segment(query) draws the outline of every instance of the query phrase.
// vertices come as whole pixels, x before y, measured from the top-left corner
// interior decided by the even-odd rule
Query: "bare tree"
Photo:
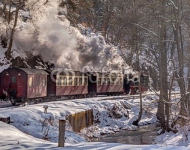
[[[19,11],[23,8],[25,4],[25,0],[19,0],[15,1],[11,0],[5,0],[7,1],[3,1],[3,11],[4,21],[5,19],[4,23],[5,23],[7,27],[6,28],[6,32],[8,36],[9,34],[8,38],[7,36],[5,37],[4,35],[4,39],[6,39],[6,43],[7,44],[3,44],[4,47],[8,46],[7,50],[5,54],[8,60],[9,59],[11,58],[11,53],[13,42],[15,32],[15,28],[16,28],[19,15]],[[5,40],[3,40],[4,41],[5,43]]]

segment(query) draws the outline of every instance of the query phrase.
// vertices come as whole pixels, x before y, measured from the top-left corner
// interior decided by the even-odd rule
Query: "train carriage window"
[[[84,77],[84,85],[87,85],[88,83],[88,78],[86,77]]]
[[[107,84],[110,85],[110,78],[107,78]]]
[[[62,84],[62,77],[59,77],[59,82],[58,83],[60,87]]]
[[[56,86],[61,86],[61,83],[62,77],[57,77],[56,84]]]
[[[11,83],[16,83],[16,76],[11,76]]]
[[[98,78],[98,83],[100,86],[101,82],[101,78]]]
[[[102,83],[105,84],[107,84],[107,79],[105,78],[104,77]]]
[[[32,87],[33,83],[32,85],[33,81],[33,78],[31,77],[29,77],[28,82],[28,86],[31,87]]]
[[[78,84],[78,78],[76,76],[74,79],[74,85],[77,86]]]
[[[63,78],[62,80],[61,78],[60,86],[63,86],[64,84]]]
[[[116,78],[115,80],[115,84],[118,85],[120,81],[120,78]]]
[[[59,86],[64,86],[64,77],[62,76],[60,77],[59,78]]]
[[[79,85],[82,85],[82,77],[80,77],[79,80]]]
[[[104,78],[101,79],[101,83],[103,86],[104,82]]]
[[[114,83],[116,86],[118,79],[118,78],[114,78]]]
[[[111,84],[114,85],[115,83],[115,78],[111,78]]]
[[[109,81],[110,79],[110,85],[114,84],[113,83],[113,80],[110,76]]]
[[[66,86],[67,84],[67,77],[63,77],[63,85]]]
[[[103,86],[104,82],[104,78],[101,79],[101,83]]]
[[[69,77],[69,85],[72,86],[73,85],[73,81],[72,77]]]

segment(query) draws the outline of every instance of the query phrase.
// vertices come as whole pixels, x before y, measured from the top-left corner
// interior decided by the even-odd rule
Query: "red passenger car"
[[[0,84],[1,90],[0,92],[2,96],[3,92],[3,91],[7,91],[8,95],[11,99],[15,99],[13,103],[19,101],[25,101],[29,99],[41,97],[46,97],[47,95],[47,75],[48,75],[45,71],[37,69],[21,68],[8,68],[1,72],[0,76],[1,78],[1,82]]]
[[[83,96],[88,94],[88,77],[83,74],[83,73],[78,71],[64,70],[59,71],[58,69],[58,71],[54,71],[49,74],[48,81],[48,92],[49,96],[60,96],[73,97],[71,96],[78,97]]]
[[[123,93],[123,75],[120,73],[88,73],[89,79],[88,84],[88,89],[89,93],[93,94],[102,95],[115,95]]]

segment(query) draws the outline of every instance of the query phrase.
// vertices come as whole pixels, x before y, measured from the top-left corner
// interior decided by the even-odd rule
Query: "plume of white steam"
[[[83,66],[91,66],[95,68],[100,69],[106,66],[118,68],[118,64],[121,66],[123,62],[119,56],[116,56],[117,50],[110,46],[106,45],[104,38],[100,35],[96,35],[91,37],[87,37],[81,34],[78,29],[71,26],[69,22],[64,15],[58,15],[59,7],[59,0],[50,1],[42,0],[37,1],[29,0],[28,5],[30,11],[26,12],[23,11],[19,16],[29,16],[30,19],[25,23],[20,19],[18,25],[16,34],[15,43],[21,47],[26,50],[33,51],[38,51],[46,61],[52,61],[56,66],[63,67],[71,68],[75,70],[81,70]]]

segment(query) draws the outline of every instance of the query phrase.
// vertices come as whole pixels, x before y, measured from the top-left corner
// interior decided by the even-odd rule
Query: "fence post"
[[[59,122],[59,134],[58,147],[64,147],[65,137],[65,126],[66,122],[65,119],[60,119]]]

